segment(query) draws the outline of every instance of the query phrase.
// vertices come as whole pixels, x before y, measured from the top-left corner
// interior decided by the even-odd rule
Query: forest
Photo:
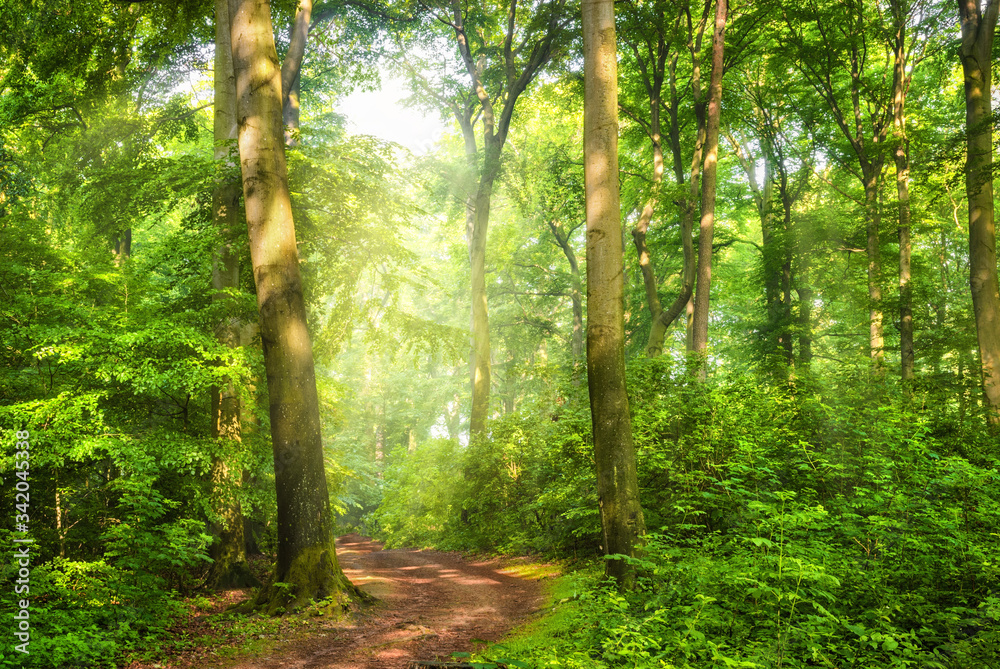
[[[881,668],[1000,669],[1000,304],[993,190],[996,150],[992,80],[998,0],[0,0],[0,611],[0,667],[407,667],[415,659],[479,668]],[[398,648],[391,660],[355,630],[394,607],[359,569],[370,537],[387,555],[423,561],[379,573],[385,583],[430,563],[504,564],[503,587],[533,579],[512,631],[457,639],[451,659]],[[350,95],[392,83],[412,115],[441,121],[444,131],[424,153],[352,128],[342,106]],[[416,631],[404,642],[442,650],[449,634],[407,613],[395,627]],[[345,644],[351,636],[368,664],[346,664]],[[412,606],[432,584],[405,585]],[[308,647],[313,664],[281,662]]]

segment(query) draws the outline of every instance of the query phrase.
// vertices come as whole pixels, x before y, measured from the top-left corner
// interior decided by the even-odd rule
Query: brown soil
[[[201,647],[196,657],[177,658],[177,664],[159,666],[225,667],[232,669],[405,669],[411,660],[450,660],[452,652],[475,651],[474,641],[497,641],[542,604],[540,583],[516,575],[511,561],[467,559],[458,554],[424,550],[383,550],[382,544],[353,533],[337,539],[338,555],[343,570],[355,585],[380,600],[340,623],[315,618],[299,629],[288,628],[288,639],[273,646],[258,657],[221,661]],[[156,664],[132,665],[150,667]]]

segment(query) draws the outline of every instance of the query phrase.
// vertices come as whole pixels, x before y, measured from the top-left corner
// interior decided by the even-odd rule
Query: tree
[[[966,113],[966,158],[965,175],[968,201],[970,281],[980,358],[982,380],[990,424],[1000,425],[1000,286],[998,282],[993,192],[993,147],[991,94],[992,46],[1000,5],[1000,0],[989,0],[984,10],[978,0],[959,0],[958,6],[962,33],[959,54],[964,74]]]
[[[582,4],[585,91],[584,108],[584,156],[587,232],[587,362],[595,459],[604,551],[606,555],[634,555],[645,529],[640,501],[625,379],[623,307],[624,285],[618,176],[617,67],[613,0],[593,0]],[[634,577],[631,567],[621,559],[606,561],[606,574],[623,586],[629,585]]]
[[[472,351],[470,366],[472,393],[470,432],[474,435],[485,432],[491,384],[491,349],[486,284],[486,246],[491,202],[495,183],[500,173],[502,155],[518,99],[550,59],[566,31],[565,0],[548,0],[527,11],[513,0],[489,11],[481,11],[456,0],[449,0],[427,10],[430,20],[447,27],[452,32],[462,67],[468,76],[468,84],[455,90],[441,89],[418,68],[406,61],[405,65],[421,95],[452,111],[462,131],[468,168],[466,227],[471,273],[471,317]],[[482,121],[482,145],[481,159],[475,128]]]
[[[272,582],[259,593],[256,603],[273,613],[282,607],[296,608],[311,600],[337,596],[351,587],[339,567],[335,552],[331,510],[324,467],[318,399],[312,350],[307,324],[285,161],[280,69],[274,44],[268,0],[229,0],[229,5],[237,101],[238,139],[246,214],[265,359],[277,499],[278,555]],[[277,584],[292,584],[292,592],[285,593]]]
[[[238,229],[240,220],[239,212],[240,182],[228,180],[233,144],[237,137],[235,76],[233,69],[228,0],[216,0],[216,43],[214,69],[214,157],[222,175],[213,190],[212,205],[213,222],[224,242],[217,251],[212,273],[213,300],[228,308],[233,298],[226,292],[239,288],[240,265],[238,252],[232,240]],[[220,519],[212,549],[213,566],[206,581],[211,588],[259,586],[247,565],[244,532],[244,521],[240,501],[234,497],[242,482],[243,472],[233,468],[225,455],[226,451],[241,443],[242,420],[239,394],[233,382],[229,380],[212,389],[212,410],[211,421],[212,437],[218,441],[220,452],[213,457],[212,474],[216,512]],[[231,349],[240,345],[240,322],[232,315],[227,313],[217,326],[216,334],[221,344]]]
[[[910,3],[906,0],[891,0],[890,5],[893,18],[893,55],[894,59],[893,78],[893,138],[895,142],[893,153],[896,175],[898,210],[899,257],[899,293],[901,377],[904,382],[914,379],[914,356],[912,299],[911,259],[912,247],[910,233],[909,154],[905,123],[905,103],[912,72],[907,72],[907,23]]]
[[[647,198],[632,233],[644,285],[651,323],[645,351],[648,358],[661,355],[667,329],[690,301],[693,293],[695,264],[692,236],[693,220],[698,208],[699,180],[706,130],[706,101],[701,79],[702,43],[712,4],[712,0],[705,0],[701,15],[693,17],[688,6],[673,7],[673,16],[666,15],[664,4],[658,2],[647,11],[637,4],[627,9],[629,31],[622,40],[628,45],[644,94],[648,117],[624,100],[620,106],[643,130],[650,142],[652,150],[652,191]],[[691,59],[690,88],[695,125],[686,196],[680,196],[674,201],[680,212],[680,232],[683,257],[682,284],[679,293],[670,306],[664,309],[660,299],[655,267],[647,237],[662,196],[662,181],[665,170],[663,114],[667,114],[667,128],[673,176],[679,189],[685,186],[681,104],[683,93],[678,86],[678,70],[679,50],[670,55],[680,37],[682,24],[686,26],[687,38],[684,45]]]
[[[726,136],[747,178],[761,229],[761,256],[766,322],[763,332],[767,356],[778,354],[782,361],[784,373],[793,363],[793,331],[799,327],[799,359],[803,366],[808,366],[810,328],[807,254],[800,247],[801,233],[793,224],[793,209],[806,192],[812,172],[812,157],[807,134],[800,129],[792,113],[795,101],[788,94],[788,81],[780,81],[786,61],[774,58],[765,51],[741,66],[733,91],[734,102],[742,129],[727,125]],[[792,289],[800,294],[798,324],[792,322]],[[758,174],[758,165],[763,162],[763,175]],[[798,250],[798,263],[793,263]]]
[[[728,0],[716,0],[715,26],[713,35],[712,68],[707,115],[704,165],[702,183],[701,215],[698,254],[697,285],[695,296],[693,334],[693,352],[697,358],[697,377],[704,381],[707,374],[708,319],[711,278],[712,250],[715,216],[717,168],[721,109],[724,47],[726,22],[728,15]]]
[[[880,70],[874,53],[877,43],[868,39],[870,16],[863,0],[852,0],[846,6],[786,9],[783,13],[795,65],[826,104],[835,123],[848,143],[860,170],[851,168],[846,157],[839,159],[841,165],[859,178],[864,189],[869,307],[869,352],[876,369],[882,369],[884,358],[884,310],[882,294],[882,271],[880,237],[882,214],[878,199],[885,165],[885,142],[892,123],[891,91],[882,84],[888,73]]]

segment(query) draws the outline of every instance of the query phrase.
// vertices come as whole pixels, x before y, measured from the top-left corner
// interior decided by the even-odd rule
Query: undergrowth
[[[534,667],[691,669],[713,667],[776,669],[795,667],[985,669],[1000,667],[1000,479],[995,464],[997,441],[979,421],[958,420],[930,396],[894,394],[894,389],[869,378],[843,378],[838,386],[815,388],[804,382],[772,386],[747,377],[708,385],[692,384],[666,364],[641,363],[631,368],[630,387],[642,499],[649,529],[641,556],[631,560],[639,575],[636,589],[622,593],[602,583],[598,566],[562,579],[549,614],[499,649],[492,649],[481,658],[505,657]],[[489,436],[466,449],[436,441],[394,461],[383,505],[373,519],[389,541],[510,551],[541,550],[555,555],[599,558],[599,533],[585,404],[566,396],[550,407],[539,406],[496,420]],[[463,483],[443,488],[415,475],[429,464]]]

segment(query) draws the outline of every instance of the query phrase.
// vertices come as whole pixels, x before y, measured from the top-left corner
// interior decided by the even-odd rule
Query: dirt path
[[[497,560],[471,562],[456,554],[413,550],[383,550],[379,543],[353,533],[337,539],[338,556],[345,572],[354,584],[381,599],[380,603],[368,609],[352,624],[334,629],[322,636],[316,635],[296,640],[292,649],[283,644],[266,656],[229,665],[234,669],[404,669],[412,659],[449,659],[452,652],[473,650],[473,640],[496,641],[541,605],[541,588],[537,581],[521,578],[504,569]]]

